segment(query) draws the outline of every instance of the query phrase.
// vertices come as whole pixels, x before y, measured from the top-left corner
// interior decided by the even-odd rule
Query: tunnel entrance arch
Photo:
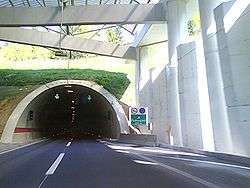
[[[81,87],[85,88],[94,93],[100,97],[104,99],[112,111],[116,122],[117,129],[120,133],[129,134],[129,127],[127,119],[122,107],[119,103],[116,98],[101,86],[93,82],[81,80],[57,80],[59,81],[54,81],[41,86],[26,96],[16,107],[10,116],[6,124],[1,138],[1,142],[6,143],[10,143],[14,141],[15,133],[16,128],[17,130],[18,123],[24,114],[24,112],[28,109],[29,105],[39,97],[45,93],[49,91],[53,91],[54,93],[54,88],[62,87],[67,86],[74,86]],[[29,113],[33,116],[32,110],[27,110],[29,111],[25,114]],[[119,135],[115,136],[119,138]]]

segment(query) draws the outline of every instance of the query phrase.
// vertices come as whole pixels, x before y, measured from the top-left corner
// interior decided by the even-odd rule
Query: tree
[[[200,30],[200,17],[199,13],[195,13],[189,21],[188,20],[187,27],[189,36],[194,36],[198,34]]]
[[[107,30],[107,35],[108,41],[113,43],[120,44],[122,41],[122,33],[120,27],[116,26],[118,27],[110,28]]]

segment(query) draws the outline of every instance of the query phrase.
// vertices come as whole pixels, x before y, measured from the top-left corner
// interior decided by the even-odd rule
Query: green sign
[[[146,116],[146,114],[131,114],[131,124],[132,126],[143,125],[147,125]]]
[[[146,107],[130,107],[129,110],[129,117],[130,125],[135,127],[136,126],[147,126],[148,124],[148,108]]]

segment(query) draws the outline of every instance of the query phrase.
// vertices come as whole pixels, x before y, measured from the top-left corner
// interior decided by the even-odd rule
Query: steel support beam
[[[61,43],[61,48],[65,50],[69,50],[73,51],[82,52],[100,55],[135,60],[136,58],[136,51],[134,47],[127,46],[104,42],[88,39],[79,38],[71,36],[63,35]],[[19,28],[15,28],[1,27],[0,30],[0,40],[4,41],[37,46],[53,48],[59,48],[59,34],[54,33],[44,32],[28,29]]]
[[[165,15],[166,15],[163,4],[159,3],[157,4],[147,4],[141,5],[135,4],[123,5],[119,4],[99,5],[75,6],[69,6],[65,7],[64,12],[64,16],[63,25],[75,25],[108,24],[139,24],[146,23],[150,24],[157,23],[162,23],[166,21]],[[12,7],[2,7],[0,10],[0,26],[3,27],[35,26],[45,26],[60,25],[61,19],[61,14],[60,7],[20,7],[16,8]]]

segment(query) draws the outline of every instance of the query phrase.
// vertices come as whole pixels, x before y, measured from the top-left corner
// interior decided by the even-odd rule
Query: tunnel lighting
[[[91,95],[88,95],[87,99],[90,101],[91,99],[92,101],[92,99]]]
[[[73,101],[72,99],[72,103],[75,103],[74,99]]]
[[[71,109],[75,109],[74,105],[73,107],[72,105]]]
[[[71,88],[73,86],[69,85],[66,85],[63,87],[67,88]]]
[[[67,90],[68,93],[73,93],[75,91],[71,90]]]
[[[60,98],[58,93],[56,93],[54,97],[55,97],[56,101],[57,100]]]

